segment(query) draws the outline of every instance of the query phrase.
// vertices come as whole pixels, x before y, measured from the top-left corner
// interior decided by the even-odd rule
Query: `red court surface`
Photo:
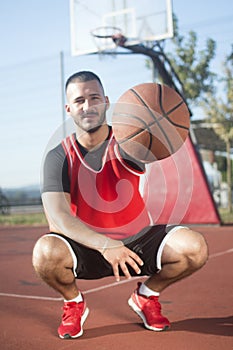
[[[208,263],[199,271],[190,277],[168,288],[162,295],[160,299],[164,313],[170,320],[172,324],[171,330],[162,333],[154,332],[144,329],[138,316],[129,309],[127,301],[138,280],[134,279],[117,283],[111,278],[94,281],[79,281],[79,286],[84,293],[89,307],[90,313],[84,326],[84,335],[80,338],[73,340],[60,340],[57,335],[57,328],[60,322],[62,302],[60,296],[38,279],[33,270],[31,262],[32,249],[38,237],[47,230],[43,227],[0,227],[0,252],[1,256],[0,273],[0,338],[1,350],[34,349],[62,350],[85,349],[102,350],[109,349],[113,350],[124,349],[195,350],[215,349],[228,350],[233,349],[233,275],[232,271],[233,255],[233,226],[201,226],[196,228],[204,234],[208,242],[210,255]]]

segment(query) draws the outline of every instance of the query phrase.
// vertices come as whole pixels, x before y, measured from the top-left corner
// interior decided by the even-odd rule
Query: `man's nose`
[[[83,110],[86,111],[89,109],[90,105],[88,100],[85,100],[84,104],[83,105]]]

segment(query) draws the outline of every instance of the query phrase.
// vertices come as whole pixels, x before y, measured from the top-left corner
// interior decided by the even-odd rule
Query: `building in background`
[[[209,185],[215,201],[218,206],[223,208],[227,207],[228,202],[227,194],[228,188],[226,180],[226,147],[224,141],[217,135],[212,126],[211,123],[207,123],[202,120],[192,121],[192,131],[194,135],[196,145],[202,161],[203,167],[205,171]]]

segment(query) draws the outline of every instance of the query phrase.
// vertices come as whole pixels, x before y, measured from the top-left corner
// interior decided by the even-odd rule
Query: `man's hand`
[[[120,281],[119,267],[120,267],[126,278],[129,279],[131,278],[127,265],[131,266],[138,275],[141,271],[140,266],[143,266],[143,262],[139,256],[135,253],[123,245],[123,246],[112,248],[107,248],[102,254],[107,261],[111,264],[116,281]]]
[[[96,232],[92,230],[78,219],[70,214],[70,207],[71,199],[70,194],[57,192],[47,192],[42,194],[42,198],[44,207],[49,223],[50,231],[54,232],[61,233],[81,244],[92,249],[99,251],[107,261],[111,264],[116,281],[120,281],[119,267],[121,269],[125,276],[128,280],[131,276],[128,269],[129,265],[138,275],[141,272],[140,267],[144,263],[138,255],[126,247],[124,245],[122,241],[109,238],[102,234]]]

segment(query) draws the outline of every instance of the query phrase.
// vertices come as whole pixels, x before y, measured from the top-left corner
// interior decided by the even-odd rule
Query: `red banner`
[[[200,160],[191,139],[189,137],[185,143],[173,156],[160,161],[155,162],[149,165],[146,180],[144,184],[143,196],[146,202],[154,222],[159,224],[163,223],[176,224],[180,223],[191,224],[220,224],[220,218],[214,201]]]

